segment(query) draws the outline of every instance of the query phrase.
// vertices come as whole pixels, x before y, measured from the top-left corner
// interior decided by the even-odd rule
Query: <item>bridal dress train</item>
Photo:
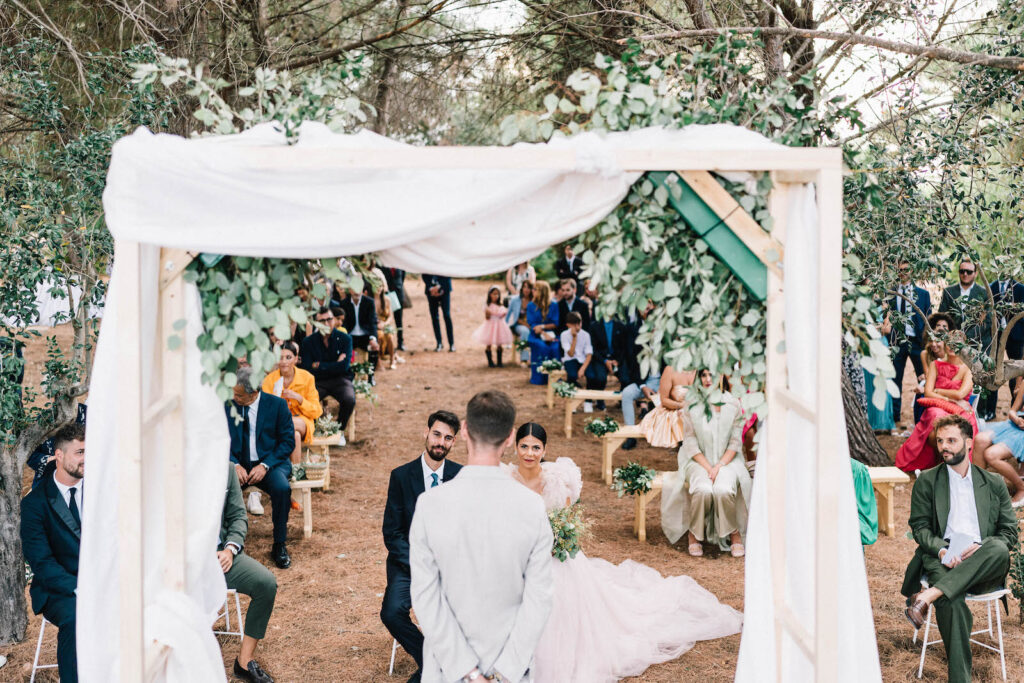
[[[586,557],[582,551],[563,563],[552,556],[555,591],[553,609],[535,653],[533,675],[536,683],[608,682],[640,674],[651,665],[675,659],[693,647],[697,641],[724,637],[741,632],[742,613],[719,602],[715,596],[688,576],[663,577],[655,569],[631,560],[615,565],[602,559]],[[542,463],[543,496],[547,510],[560,508],[578,499],[582,486],[581,471],[570,458],[562,457],[555,461]]]

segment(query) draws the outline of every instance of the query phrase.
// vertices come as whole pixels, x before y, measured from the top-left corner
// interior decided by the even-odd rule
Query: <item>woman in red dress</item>
[[[971,422],[975,436],[978,431],[975,413],[967,398],[973,392],[973,379],[970,367],[941,340],[933,337],[922,355],[926,366],[926,377],[923,397],[918,399],[919,404],[927,407],[908,440],[898,450],[895,461],[896,466],[906,472],[931,468],[940,462],[936,452],[933,425],[936,420],[948,414],[960,414]],[[952,328],[952,320],[942,312],[929,317],[929,325],[935,333],[948,333]]]

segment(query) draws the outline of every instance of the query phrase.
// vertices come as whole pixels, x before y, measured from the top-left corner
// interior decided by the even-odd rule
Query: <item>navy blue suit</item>
[[[900,391],[897,397],[892,398],[894,420],[899,422],[901,413],[901,401],[904,373],[907,360],[910,360],[915,371],[915,377],[923,375],[925,371],[921,357],[924,347],[923,336],[926,325],[925,318],[900,297],[894,297],[889,300],[890,311],[910,316],[914,334],[908,337],[899,322],[893,322],[889,340],[896,374],[894,380]],[[926,317],[931,314],[931,304],[930,295],[927,290],[914,285],[914,303]],[[897,291],[903,286],[897,284]]]
[[[41,481],[21,502],[21,537],[23,554],[33,572],[30,594],[33,611],[42,615],[59,629],[57,655],[60,680],[65,683],[77,682],[76,629],[76,596],[81,530],[53,479],[56,463],[52,461],[45,466]]]
[[[284,543],[287,538],[287,523],[291,505],[291,496],[289,480],[291,469],[290,455],[294,449],[295,443],[293,422],[286,400],[260,391],[256,423],[256,441],[255,448],[258,460],[252,463],[245,448],[248,443],[248,407],[240,406],[232,401],[225,408],[231,441],[230,450],[230,459],[232,463],[241,465],[247,472],[258,466],[266,466],[267,472],[261,481],[255,485],[269,494],[271,500],[274,543]],[[238,422],[230,415],[233,406],[243,415],[243,420]]]
[[[451,278],[446,276],[423,274],[422,277],[426,291],[433,330],[437,346],[442,346],[442,339],[440,325],[440,317],[443,315],[449,346],[454,346],[453,328],[450,310],[450,295],[452,287]],[[442,290],[439,296],[431,296],[430,289],[437,284]]]
[[[422,668],[423,635],[410,619],[411,601],[410,587],[411,577],[409,558],[409,531],[418,497],[426,489],[420,457],[412,461],[396,468],[391,472],[382,529],[385,544],[388,550],[386,567],[387,575],[387,585],[383,599],[381,619],[389,631],[407,653],[414,658],[418,666]],[[455,477],[462,466],[447,459],[443,465],[442,482],[446,482]]]

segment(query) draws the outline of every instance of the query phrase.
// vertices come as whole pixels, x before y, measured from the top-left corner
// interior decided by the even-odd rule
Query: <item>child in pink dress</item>
[[[495,349],[498,367],[502,367],[502,346],[513,343],[514,335],[505,320],[507,308],[501,305],[501,289],[497,286],[491,286],[488,291],[484,311],[485,323],[472,333],[473,339],[487,348],[485,352],[489,367],[496,367],[492,353],[492,347]]]

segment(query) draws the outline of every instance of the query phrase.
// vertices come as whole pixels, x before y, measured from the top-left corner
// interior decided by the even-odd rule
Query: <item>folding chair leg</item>
[[[1003,681],[1006,681],[1005,657],[1004,650],[1003,631],[1001,621],[1001,615],[998,609],[998,605],[995,605],[996,620],[998,636],[1000,660]]]
[[[923,666],[925,659],[926,651],[929,641],[929,635],[933,609],[931,605],[929,605],[922,642],[922,648],[917,678],[920,679],[923,673]]]
[[[37,671],[40,653],[46,625],[45,617],[41,622],[41,626],[37,642],[37,646],[35,652],[33,663],[32,671],[30,679],[30,683],[34,683],[35,676]]]
[[[240,600],[239,595],[237,591],[235,591],[234,596],[235,597],[237,621],[238,625],[238,632],[240,639],[244,639],[244,632],[242,616],[240,604]],[[225,605],[225,611],[227,611],[227,605]]]
[[[392,676],[393,674],[394,667],[398,645],[397,640],[394,638],[391,654],[388,673],[388,676]]]

